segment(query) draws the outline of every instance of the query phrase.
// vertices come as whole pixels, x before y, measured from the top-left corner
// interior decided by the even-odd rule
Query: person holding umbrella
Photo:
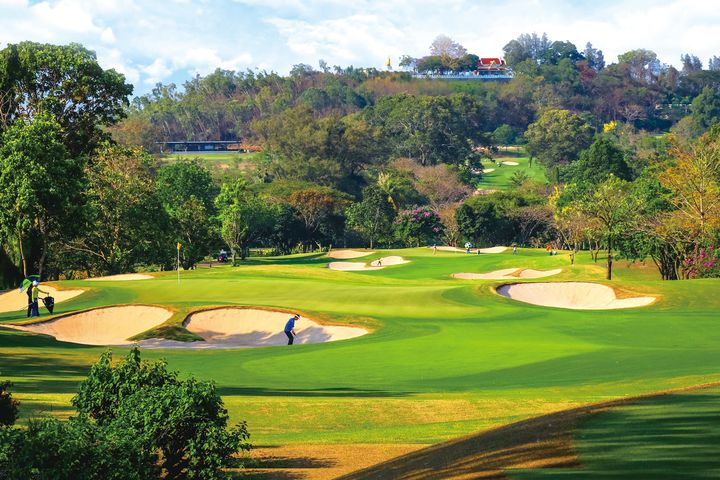
[[[49,292],[44,291],[40,290],[39,286],[39,282],[37,280],[33,280],[32,285],[32,294],[31,317],[39,317],[39,311],[38,302],[39,292],[49,296]]]

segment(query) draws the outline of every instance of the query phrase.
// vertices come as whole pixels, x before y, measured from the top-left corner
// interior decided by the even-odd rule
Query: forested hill
[[[620,55],[616,62],[606,65],[602,52],[589,44],[581,52],[570,42],[552,41],[532,34],[510,41],[505,48],[505,57],[515,76],[510,82],[430,80],[412,77],[411,72],[434,73],[454,70],[479,58],[453,43],[445,47],[432,44],[430,55],[417,59],[403,56],[402,63],[409,72],[384,72],[375,69],[328,67],[321,60],[318,71],[307,65],[296,65],[287,77],[272,73],[216,71],[208,76],[192,78],[182,86],[158,84],[150,94],[135,99],[130,106],[128,118],[113,129],[113,135],[124,143],[141,144],[153,151],[158,141],[202,140],[240,140],[262,144],[272,136],[272,124],[284,124],[297,116],[309,115],[318,123],[322,118],[347,119],[360,129],[373,124],[373,115],[366,112],[386,98],[406,94],[413,99],[392,103],[397,108],[423,110],[414,122],[434,124],[440,120],[434,117],[436,106],[445,108],[447,104],[435,105],[429,97],[452,97],[456,107],[436,114],[461,115],[469,110],[478,115],[473,126],[484,132],[492,132],[501,127],[506,141],[523,133],[543,109],[551,107],[575,111],[596,127],[611,121],[629,122],[638,128],[653,131],[666,131],[692,112],[694,118],[681,121],[679,128],[696,131],[710,124],[720,102],[717,92],[720,82],[720,58],[711,58],[705,70],[699,58],[689,54],[682,57],[683,70],[663,64],[651,50],[639,49]],[[386,104],[379,107],[386,113],[401,115]],[[463,55],[452,59],[447,55]]]

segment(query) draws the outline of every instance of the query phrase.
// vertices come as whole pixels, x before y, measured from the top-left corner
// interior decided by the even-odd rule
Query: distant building
[[[225,152],[248,153],[262,150],[259,146],[248,144],[237,140],[231,141],[195,141],[187,140],[182,141],[157,142],[160,148],[160,153],[182,153],[195,152],[202,153]]]
[[[417,73],[412,76],[416,78],[422,78],[452,80],[507,81],[513,79],[513,72],[506,64],[505,59],[494,57],[484,57],[479,59],[475,70],[471,71],[450,71],[435,73]]]

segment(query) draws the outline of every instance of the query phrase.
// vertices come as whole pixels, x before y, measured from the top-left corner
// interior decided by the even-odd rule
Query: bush
[[[0,478],[11,480],[30,479],[87,480],[164,478],[169,479],[215,479],[226,478],[221,469],[237,451],[250,449],[245,422],[227,429],[228,415],[213,383],[193,379],[179,380],[177,372],[168,371],[165,362],[142,362],[138,348],[134,348],[123,361],[113,366],[110,352],[103,354],[72,401],[80,414],[65,422],[51,419],[30,422],[28,428],[0,428]]]
[[[0,382],[0,427],[13,425],[17,417],[18,409],[18,401],[12,398],[12,396],[9,390],[11,383],[6,381],[7,382]]]

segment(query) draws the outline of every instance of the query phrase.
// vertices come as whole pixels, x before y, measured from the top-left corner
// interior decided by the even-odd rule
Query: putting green
[[[581,253],[572,268],[566,253],[548,257],[544,251],[527,249],[490,255],[470,255],[419,248],[376,252],[361,259],[366,262],[397,254],[410,262],[406,265],[375,271],[340,272],[327,269],[328,258],[318,254],[253,260],[240,267],[216,267],[181,273],[180,286],[172,272],[139,282],[57,282],[63,288],[87,288],[86,293],[56,306],[56,314],[119,303],[167,306],[176,312],[164,331],[174,331],[189,312],[202,306],[245,305],[295,311],[321,322],[369,328],[371,335],[329,343],[236,350],[144,350],[144,358],[167,358],[170,368],[216,382],[234,421],[247,418],[253,442],[264,445],[434,443],[530,417],[598,401],[720,380],[720,324],[717,320],[720,280],[660,282],[653,266],[617,264],[612,285],[637,296],[656,295],[659,301],[647,307],[609,311],[572,311],[520,303],[495,294],[493,289],[503,281],[454,279],[453,272],[486,272],[519,266],[540,270],[563,269],[551,280],[604,283],[604,268]],[[14,381],[23,420],[41,411],[67,416],[71,395],[104,348],[74,345],[0,328],[0,376]],[[3,313],[0,322],[18,320],[18,313]]]

